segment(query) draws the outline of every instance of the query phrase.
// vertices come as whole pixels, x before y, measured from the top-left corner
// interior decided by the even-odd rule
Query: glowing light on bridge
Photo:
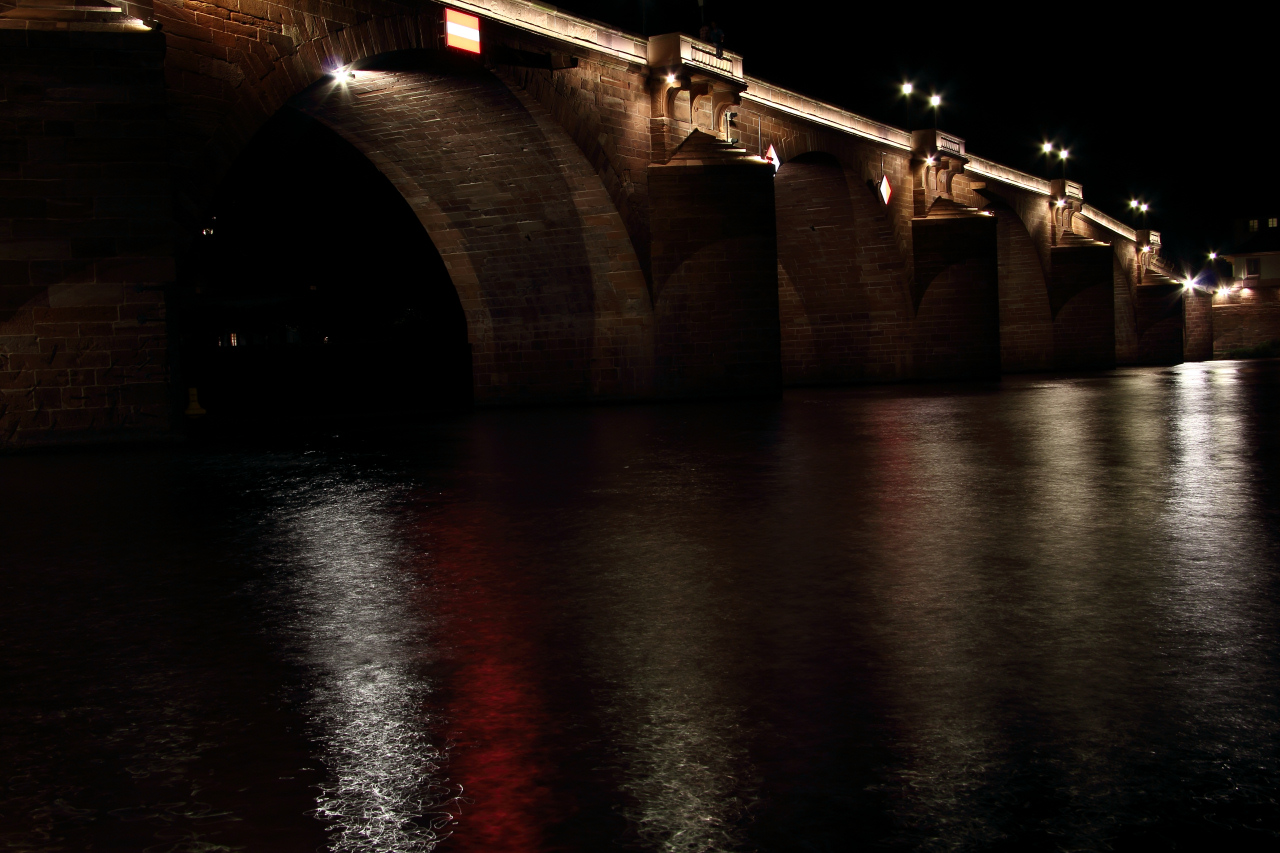
[[[666,74],[666,83],[670,85],[675,83],[678,77],[673,73]]]
[[[904,82],[901,87],[903,95],[910,95],[914,91],[914,87],[912,83],[908,82]]]
[[[936,107],[940,106],[941,102],[941,97],[935,94],[930,97],[929,101],[931,106]]]
[[[479,18],[451,9],[445,9],[446,33],[446,45],[471,53],[480,53],[481,49],[480,45]]]
[[[1218,255],[1215,251],[1210,251],[1208,255],[1209,259],[1213,261],[1217,259]]]
[[[1042,149],[1043,153],[1048,154],[1053,152],[1054,148],[1054,144],[1050,142],[1046,142],[1042,144]]]

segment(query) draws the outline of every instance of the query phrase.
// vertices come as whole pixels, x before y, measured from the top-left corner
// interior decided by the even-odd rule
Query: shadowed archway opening
[[[178,270],[186,300],[181,316],[181,368],[187,387],[197,387],[201,404],[213,418],[407,416],[467,407],[472,395],[471,355],[462,305],[439,253],[406,200],[364,155],[320,122],[286,106],[261,128],[232,167]]]

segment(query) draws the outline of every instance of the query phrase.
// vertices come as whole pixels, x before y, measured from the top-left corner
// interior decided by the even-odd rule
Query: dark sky
[[[1070,146],[1069,177],[1083,183],[1086,202],[1129,223],[1128,199],[1137,195],[1151,203],[1148,226],[1162,231],[1168,249],[1194,264],[1212,247],[1220,251],[1229,244],[1235,217],[1280,214],[1277,171],[1267,163],[1276,82],[1273,22],[1260,5],[1198,4],[1192,7],[1149,3],[1031,3],[1027,4],[849,3],[839,7],[782,2],[707,0],[706,15],[727,32],[726,47],[742,54],[747,73],[901,127],[925,127],[933,121],[920,100],[911,116],[899,93],[902,81],[913,80],[919,92],[937,89],[944,98],[939,127],[963,137],[973,153],[1043,177],[1060,176],[1059,162],[1047,163],[1039,148],[1046,139]],[[565,10],[646,35],[679,30],[696,33],[700,22],[697,0],[558,0]]]

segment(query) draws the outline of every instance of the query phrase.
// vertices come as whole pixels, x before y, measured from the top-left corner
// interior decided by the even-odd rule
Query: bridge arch
[[[418,49],[374,55],[349,64],[350,52],[321,63],[316,68],[351,67],[353,76],[324,74],[286,103],[330,128],[373,163],[409,205],[442,258],[465,313],[477,402],[644,396],[651,391],[653,375],[652,312],[644,277],[626,228],[591,164],[544,108],[515,91],[476,63],[433,50]]]

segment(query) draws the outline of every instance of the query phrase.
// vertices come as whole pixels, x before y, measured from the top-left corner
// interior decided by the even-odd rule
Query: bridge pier
[[[912,219],[911,224],[915,278],[911,289],[915,309],[913,367],[911,378],[925,380],[995,378],[1000,375],[1000,326],[997,248],[997,224],[995,218],[939,197],[926,216]]]
[[[776,393],[782,388],[777,275],[777,253],[772,166],[702,132],[694,131],[666,164],[652,164],[647,171],[651,213],[656,392],[663,396],[712,396],[730,394]]]
[[[175,403],[168,386],[169,351],[164,290],[174,277],[164,75],[165,41],[160,34],[126,24],[99,22],[95,31],[41,29],[42,23],[18,18],[0,19],[0,57],[14,74],[7,88],[8,138],[4,144],[0,255],[0,447],[87,436],[165,431],[170,426]]]

